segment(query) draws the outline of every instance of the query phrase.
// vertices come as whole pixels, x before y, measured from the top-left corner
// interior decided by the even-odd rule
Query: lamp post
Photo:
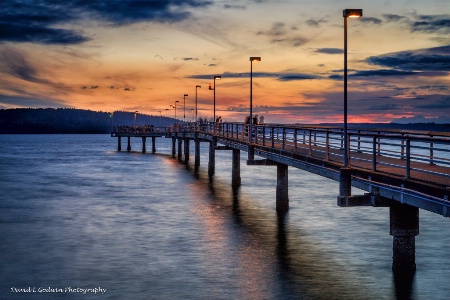
[[[195,122],[197,123],[198,105],[197,107],[198,103],[197,105],[198,102],[197,100],[198,92],[198,88],[202,88],[201,87],[200,85],[196,85],[196,95],[195,110]]]
[[[347,120],[347,109],[348,111],[347,104],[347,36],[348,18],[355,18],[362,17],[362,9],[343,9],[344,25],[344,160],[343,165],[344,163],[344,168],[348,168],[348,153],[349,147],[348,143]]]
[[[216,122],[216,93],[215,84],[216,80],[220,80],[221,78],[221,76],[215,76],[213,77],[214,81],[214,88],[211,88],[211,85],[209,85],[209,90],[213,90],[214,92],[214,107],[213,112],[214,110],[213,117],[213,122]]]
[[[253,97],[252,94],[252,76],[253,78],[252,71],[252,66],[254,61],[259,62],[261,61],[261,57],[250,57],[250,121],[249,119],[250,125],[249,132],[250,140],[250,144],[248,154],[248,159],[253,161],[254,157],[254,153],[252,145],[252,141],[253,141],[252,137],[253,123],[252,104]]]
[[[184,114],[183,121],[185,121],[185,116],[186,118],[185,113],[185,99],[188,95],[189,94],[184,94],[184,105],[183,110],[184,108]]]
[[[175,125],[177,123],[176,112],[176,107],[177,109],[176,103],[180,102],[179,101],[175,101],[175,104],[173,105],[169,105],[174,108],[175,114]]]

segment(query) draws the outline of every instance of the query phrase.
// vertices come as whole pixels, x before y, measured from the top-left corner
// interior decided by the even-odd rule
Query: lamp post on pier
[[[196,103],[198,103],[197,99],[198,93],[198,88],[202,88],[201,87],[200,85],[196,85],[196,94],[195,109],[195,122],[197,123],[198,108],[198,104]]]
[[[252,144],[253,140],[252,136],[253,128],[253,120],[252,103],[253,99],[252,90],[253,83],[252,82],[253,75],[252,74],[252,69],[253,63],[254,61],[259,62],[261,61],[261,57],[250,57],[250,118],[249,123],[250,121],[249,135],[250,139],[249,144],[248,157],[249,161],[254,159],[254,150]]]
[[[188,95],[189,94],[184,94],[184,103],[183,107],[184,113],[183,121],[185,121],[185,116],[186,118],[185,113],[185,100]]]
[[[176,113],[177,107],[176,103],[179,103],[178,99],[177,101],[175,101],[174,105],[170,105],[170,107],[174,108],[175,120],[175,124],[177,124],[177,120]]]
[[[348,114],[347,93],[347,38],[348,18],[357,18],[362,17],[363,12],[362,9],[343,9],[344,25],[344,163],[343,161],[344,168],[348,168],[348,153],[349,149],[348,140],[348,129],[347,122],[348,124],[347,118]]]
[[[213,112],[214,110],[213,115],[213,122],[216,122],[216,91],[215,84],[216,80],[220,80],[221,78],[221,76],[215,76],[213,77],[214,81],[214,87],[212,88],[210,83],[209,88],[209,90],[213,90],[214,92],[214,105]]]
[[[344,25],[344,145],[343,166],[340,170],[339,190],[339,194],[338,199],[348,199],[351,195],[351,176],[352,170],[348,167],[349,163],[349,148],[348,125],[348,114],[347,81],[347,38],[348,22],[348,18],[357,18],[362,17],[362,9],[343,9]]]

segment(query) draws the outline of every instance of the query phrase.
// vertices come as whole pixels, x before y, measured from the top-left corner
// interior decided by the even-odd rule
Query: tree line
[[[166,117],[141,114],[132,112],[118,111],[112,113],[108,112],[86,110],[67,108],[16,108],[12,109],[0,109],[0,134],[87,134],[110,133],[113,126],[123,126],[152,125],[156,127],[165,126],[169,126],[174,123],[174,119]]]

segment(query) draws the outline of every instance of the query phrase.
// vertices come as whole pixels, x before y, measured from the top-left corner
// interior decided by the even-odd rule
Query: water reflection
[[[230,243],[234,246],[228,249],[228,255],[233,255],[236,263],[238,288],[242,296],[252,295],[252,299],[302,299],[306,298],[321,299],[348,299],[352,298],[377,299],[377,295],[367,295],[364,287],[359,284],[359,280],[324,249],[320,249],[315,243],[314,239],[305,235],[289,222],[289,213],[285,211],[277,213],[275,209],[275,198],[273,202],[273,209],[270,211],[252,206],[252,196],[243,194],[240,188],[234,188],[228,183],[221,181],[217,177],[210,178],[205,170],[201,168],[196,171],[194,165],[184,165],[198,181],[191,187],[197,190],[209,190],[209,205],[221,211],[219,215],[211,214],[214,210],[204,210],[205,230],[217,238],[230,240],[218,247],[223,247]],[[233,221],[233,226],[226,226],[227,219]],[[221,219],[222,224],[217,224],[217,218]],[[196,205],[206,205],[198,202]],[[226,227],[226,232],[220,229]]]

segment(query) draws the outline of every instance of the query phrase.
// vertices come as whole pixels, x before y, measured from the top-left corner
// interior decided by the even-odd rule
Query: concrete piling
[[[287,211],[289,207],[288,186],[288,165],[282,164],[277,164],[277,176],[276,199],[276,208],[277,212],[285,212]]]
[[[390,233],[393,237],[393,257],[392,268],[394,272],[407,273],[416,271],[415,254],[415,238],[419,233],[419,208],[396,202],[391,204],[390,209]]]
[[[146,153],[146,137],[142,137],[142,153]]]
[[[240,150],[236,149],[233,149],[232,152],[232,187],[235,188],[240,186],[241,185],[240,166]]]

